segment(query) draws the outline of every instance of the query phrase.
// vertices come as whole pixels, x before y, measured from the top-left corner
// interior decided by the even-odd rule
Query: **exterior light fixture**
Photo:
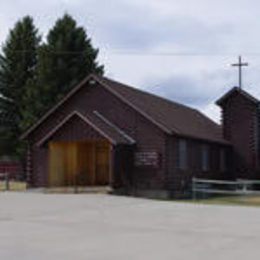
[[[95,85],[96,84],[96,80],[94,79],[90,79],[89,82],[90,85]]]

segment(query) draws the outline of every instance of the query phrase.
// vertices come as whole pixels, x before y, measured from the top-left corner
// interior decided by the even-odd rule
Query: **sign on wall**
[[[140,166],[155,167],[159,167],[160,161],[160,157],[158,152],[151,151],[149,152],[136,152],[135,155],[135,166]]]

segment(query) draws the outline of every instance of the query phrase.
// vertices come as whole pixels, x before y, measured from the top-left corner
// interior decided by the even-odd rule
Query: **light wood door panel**
[[[109,182],[109,147],[107,143],[98,143],[96,149],[96,181],[97,185],[107,185]]]
[[[49,186],[62,186],[65,184],[65,180],[66,176],[64,174],[66,171],[66,166],[64,158],[66,157],[66,152],[65,154],[66,149],[64,149],[64,146],[56,143],[50,143],[49,148]]]
[[[83,186],[88,185],[107,185],[109,182],[109,143],[105,140],[90,140],[83,142],[51,142],[49,145],[49,186],[72,186],[76,183]]]

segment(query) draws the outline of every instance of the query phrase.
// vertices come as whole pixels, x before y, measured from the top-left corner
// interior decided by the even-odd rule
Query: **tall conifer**
[[[57,20],[54,26],[47,35],[47,43],[40,47],[39,56],[39,60],[37,70],[37,75],[38,83],[45,94],[40,96],[44,97],[44,103],[43,107],[45,110],[52,106],[66,94],[77,83],[90,73],[103,74],[103,66],[99,65],[97,61],[98,49],[96,49],[92,46],[91,39],[88,37],[84,28],[77,26],[76,22],[70,15],[65,14],[62,18]]]
[[[3,47],[0,57],[0,153],[15,155],[18,147],[18,138],[21,132],[19,125],[22,119],[22,112],[27,101],[23,98],[26,91],[26,86],[28,81],[33,78],[37,60],[37,50],[40,40],[37,30],[34,25],[33,20],[30,16],[27,16],[17,22],[12,30],[10,30],[9,35]]]

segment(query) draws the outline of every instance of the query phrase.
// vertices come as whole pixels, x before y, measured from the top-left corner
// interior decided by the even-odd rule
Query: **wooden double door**
[[[97,140],[88,140],[80,142],[50,142],[49,145],[49,179],[48,177],[49,186],[72,186],[77,185],[79,186],[108,185],[110,178],[110,164],[109,141],[99,139]]]

